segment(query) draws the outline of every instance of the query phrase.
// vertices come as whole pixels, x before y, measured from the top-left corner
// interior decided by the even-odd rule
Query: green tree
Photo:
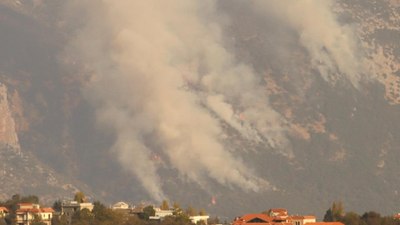
[[[84,193],[80,191],[78,192],[76,192],[74,196],[74,201],[77,201],[78,203],[82,203],[86,202],[86,197]]]
[[[208,220],[208,224],[212,225],[213,224],[220,224],[221,223],[218,217],[213,217],[215,218],[211,218]]]
[[[207,215],[206,211],[204,209],[200,209],[198,214],[201,216]]]
[[[381,220],[381,225],[398,225],[400,224],[400,220],[398,219],[393,218],[393,216],[385,216],[387,217],[382,217]]]
[[[174,202],[173,205],[173,215],[176,215],[174,216],[182,214],[183,211],[179,204],[176,202]]]
[[[341,202],[333,202],[332,206],[326,212],[324,216],[323,222],[331,222],[340,221],[342,220],[344,215],[344,211],[343,206]]]
[[[347,212],[340,222],[344,223],[346,225],[359,225],[363,224],[360,222],[362,222],[360,217],[357,213],[353,212]]]
[[[6,216],[4,220],[5,220],[7,224],[13,225],[16,224],[16,217],[15,212],[11,212],[10,214]]]
[[[189,216],[196,216],[197,214],[197,213],[196,209],[189,205],[186,210],[186,214]]]
[[[22,197],[18,194],[14,194],[11,198],[12,201],[19,202],[21,198]]]
[[[381,225],[381,215],[379,213],[372,211],[368,212],[367,212],[362,215],[361,220],[365,222],[365,224],[370,225]]]
[[[54,215],[51,222],[52,225],[67,225],[69,224],[68,219],[66,215]]]
[[[34,215],[34,217],[31,223],[29,224],[34,225],[46,225],[46,223],[44,223],[39,215]]]
[[[62,210],[62,204],[61,200],[56,200],[53,204],[52,208],[57,212],[61,212]]]
[[[27,195],[29,196],[25,196],[21,197],[20,201],[18,202],[29,203],[39,204],[39,197],[35,195]]]
[[[169,205],[167,200],[163,200],[161,206],[159,207],[163,210],[169,210]]]
[[[80,210],[79,212],[79,210],[75,212],[72,216],[71,224],[74,225],[88,225],[92,224],[94,216],[93,215],[88,209],[84,209]]]
[[[147,207],[143,208],[143,212],[144,213],[140,214],[140,218],[145,220],[149,220],[150,215],[151,216],[154,216],[155,215],[155,211],[153,206],[149,205],[150,206],[145,206]]]
[[[176,225],[176,217],[174,216],[167,216],[161,221],[160,225]]]
[[[135,216],[129,216],[125,222],[124,221],[123,225],[146,225],[146,222],[140,219],[139,217]]]
[[[94,201],[94,207],[92,212],[94,216],[94,222],[92,222],[96,225],[106,225],[121,224],[124,222],[125,218],[123,214],[119,212],[113,211],[112,209],[108,208],[100,202],[96,201],[95,203]]]
[[[192,224],[188,216],[187,215],[182,213],[176,216],[168,216],[164,218],[165,219],[161,221],[160,225],[192,225]]]
[[[19,194],[15,194],[10,198],[12,199],[10,199],[5,202],[5,206],[9,209],[11,210],[11,214],[12,214],[16,211],[18,206],[16,205],[21,202],[21,196]]]
[[[192,224],[190,220],[188,215],[183,213],[180,214],[175,217],[175,222],[179,225],[185,225]]]

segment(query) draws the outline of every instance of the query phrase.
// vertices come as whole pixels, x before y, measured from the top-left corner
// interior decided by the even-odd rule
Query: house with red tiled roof
[[[17,204],[18,208],[16,211],[16,223],[19,225],[29,225],[33,222],[35,218],[37,218],[41,219],[41,221],[47,225],[51,225],[51,221],[53,216],[54,210],[51,208],[41,208],[39,204],[27,203],[19,203],[18,206]]]
[[[0,207],[0,218],[4,218],[8,215],[9,211],[6,207]]]
[[[232,224],[233,225],[271,225],[272,223],[272,218],[267,215],[263,214],[247,214],[240,217],[235,218],[235,219]]]
[[[400,220],[400,213],[398,213],[392,217],[395,218],[393,219],[397,219]]]
[[[282,208],[274,208],[259,214],[247,214],[241,217],[237,217],[232,223],[232,225],[344,225],[343,223],[337,222],[316,222],[316,217],[311,215],[294,215],[290,216],[287,210]]]

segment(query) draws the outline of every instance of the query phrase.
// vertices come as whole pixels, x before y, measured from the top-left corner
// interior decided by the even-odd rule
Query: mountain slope
[[[68,10],[58,1],[22,1],[2,1],[0,5],[0,37],[1,127],[0,140],[2,144],[1,157],[4,167],[1,177],[3,198],[10,196],[10,190],[43,195],[46,199],[66,197],[78,189],[87,191],[94,198],[109,201],[154,201],[143,174],[157,175],[159,188],[167,198],[184,204],[200,206],[213,213],[229,217],[252,211],[261,211],[273,207],[284,207],[295,213],[314,213],[320,217],[333,201],[341,200],[346,208],[361,212],[372,209],[389,215],[396,211],[399,203],[399,147],[400,85],[399,2],[394,0],[368,2],[360,0],[336,1],[332,8],[339,21],[332,26],[341,32],[334,40],[323,34],[315,35],[316,21],[302,21],[308,15],[298,14],[296,3],[287,8],[297,13],[284,12],[277,1],[269,7],[282,10],[278,15],[262,7],[263,2],[252,1],[259,9],[244,1],[220,0],[216,6],[217,18],[206,6],[202,15],[183,22],[168,14],[170,8],[152,19],[167,19],[170,30],[149,41],[160,48],[136,46],[130,53],[130,39],[143,43],[149,42],[129,33],[130,24],[112,24],[113,20],[106,20],[113,12],[103,14],[101,4],[82,12],[82,17],[61,16]],[[203,148],[198,151],[183,149],[180,157],[167,150],[177,144],[168,140],[179,140],[161,133],[176,120],[182,130],[168,130],[168,134],[194,133],[201,137],[204,121],[212,121],[218,129],[207,129],[224,149],[216,151],[193,136],[184,136]],[[343,53],[343,46],[356,49],[355,57],[367,56],[357,61],[363,65],[360,77],[347,75],[357,66],[348,65],[334,54]],[[142,156],[138,146],[130,148],[129,154],[121,155],[120,133],[116,127],[128,130],[125,140],[136,140],[151,150]],[[179,53],[165,64],[171,66],[161,81],[153,79],[148,71],[161,71],[161,62],[172,48]],[[184,103],[195,98],[192,110],[181,111],[182,105],[158,95],[158,91],[176,96]],[[177,37],[198,37],[200,49],[185,52],[195,46],[184,38],[171,38],[175,42],[159,44],[156,40],[170,40],[168,34],[178,32]],[[159,28],[164,23],[156,23],[154,27],[135,27],[139,37]],[[341,37],[353,33],[358,38],[354,46],[343,44]],[[213,82],[199,81],[215,70],[226,76],[221,80],[211,76]],[[186,32],[184,24],[189,21],[198,26],[196,32]],[[180,80],[177,91],[164,92],[175,79]],[[177,70],[184,78],[163,79]],[[247,180],[243,182],[232,179],[233,170]],[[207,59],[207,55],[228,55],[222,63],[218,57]],[[137,73],[146,75],[130,80],[134,65]],[[233,81],[242,74],[249,75],[238,84]],[[114,37],[114,29],[124,26],[124,30]],[[81,44],[80,52],[70,47],[77,42]],[[266,121],[267,126],[263,127],[258,122],[270,115]],[[135,61],[131,59],[136,51],[142,54]],[[171,115],[154,109],[171,109]],[[146,57],[155,58],[154,62],[140,61]],[[139,11],[136,19],[148,18]],[[185,124],[196,124],[196,129],[189,129]],[[147,169],[138,170],[144,160]],[[149,54],[148,49],[155,49],[156,55]],[[112,105],[122,113],[117,116]],[[333,29],[325,32],[336,35]],[[83,41],[79,37],[93,37]],[[121,60],[128,53],[128,61]],[[99,50],[103,55],[94,55]]]

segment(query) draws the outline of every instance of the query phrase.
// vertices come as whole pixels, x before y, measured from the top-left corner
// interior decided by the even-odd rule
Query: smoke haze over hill
[[[220,28],[222,18],[216,13],[214,1],[197,1],[191,2],[175,0],[163,3],[155,1],[131,1],[105,2],[100,5],[95,1],[89,5],[90,12],[89,23],[84,26],[73,44],[83,61],[88,63],[93,70],[93,81],[85,93],[96,104],[99,122],[116,132],[117,139],[114,148],[123,166],[137,176],[156,201],[165,198],[157,171],[159,166],[150,159],[153,153],[167,155],[170,166],[177,169],[179,173],[207,189],[207,176],[225,185],[235,185],[247,190],[257,191],[269,188],[268,182],[260,178],[237,157],[224,147],[221,139],[223,131],[219,124],[219,120],[226,122],[248,138],[255,139],[250,127],[242,126],[237,115],[242,114],[246,115],[246,123],[253,123],[260,139],[265,139],[272,147],[286,148],[285,128],[282,117],[268,105],[268,98],[262,88],[262,79],[248,66],[241,63],[223,46]]]
[[[176,0],[167,2],[149,1],[87,1],[83,4],[77,1],[75,6],[88,15],[88,22],[84,24],[71,44],[80,59],[93,70],[92,80],[85,92],[97,109],[98,121],[107,128],[114,131],[117,139],[113,148],[124,167],[136,175],[155,200],[165,199],[158,172],[160,165],[151,160],[151,154],[161,154],[168,157],[167,165],[177,169],[182,176],[196,182],[207,190],[207,178],[211,178],[225,185],[235,185],[247,190],[258,191],[270,188],[268,181],[260,177],[236,155],[223,145],[223,132],[220,121],[227,123],[244,137],[256,142],[265,142],[273,149],[290,158],[294,157],[287,136],[287,127],[284,117],[270,107],[262,74],[257,74],[251,66],[245,64],[224,44],[223,27],[230,20],[228,15],[218,13],[215,1],[184,1]],[[295,30],[301,44],[308,52],[311,65],[328,81],[336,81],[342,73],[354,86],[358,86],[362,73],[362,54],[358,51],[357,40],[350,26],[340,24],[331,10],[332,4],[327,1],[303,1],[294,3],[290,1],[251,1],[255,10],[267,20],[273,18],[279,26],[288,26]]]
[[[365,62],[365,52],[363,52],[359,38],[356,34],[355,27],[350,24],[343,24],[339,22],[338,15],[333,12],[334,4],[331,0],[325,1],[311,0],[313,1],[306,0],[293,2],[289,0],[277,1],[257,1],[253,1],[254,7],[260,13],[264,15],[267,20],[272,19],[277,20],[278,26],[287,26],[294,30],[297,34],[299,43],[306,49],[310,58],[310,63],[321,75],[327,81],[334,82],[342,78],[347,79],[354,87],[359,87],[360,80],[368,80]],[[284,49],[285,46],[278,46]]]

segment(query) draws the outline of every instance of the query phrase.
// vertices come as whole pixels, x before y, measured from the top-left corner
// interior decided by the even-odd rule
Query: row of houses
[[[134,206],[132,207],[128,204],[124,202],[118,202],[111,206],[111,209],[116,210],[125,211],[126,213],[133,214],[137,214],[143,213],[144,206]],[[155,215],[149,217],[150,220],[154,220],[159,221],[163,220],[165,217],[174,215],[174,210],[172,209],[163,209],[156,207],[152,207],[155,211]],[[189,216],[189,218],[193,224],[196,224],[201,221],[206,225],[209,218],[209,215],[197,215],[195,216]]]
[[[232,225],[345,225],[340,222],[317,222],[315,216],[311,215],[289,215],[287,210],[282,208],[269,209],[266,213],[247,214],[235,218],[231,224]],[[37,218],[47,225],[50,225],[55,212],[53,208],[42,207],[38,204],[30,203],[19,203],[15,212],[17,225],[31,225]],[[58,214],[65,215],[70,218],[76,212],[85,209],[92,211],[95,206],[91,203],[79,203],[75,201],[64,201],[61,205],[61,210]],[[122,202],[118,202],[110,207],[112,209],[122,211],[128,214],[135,215],[139,215],[144,212],[144,206],[130,206],[126,203]],[[160,208],[154,207],[155,212],[154,216],[150,216],[149,219],[160,221],[164,219],[165,217],[174,215],[174,210],[170,209],[166,210]],[[196,216],[190,216],[189,218],[194,225],[201,221],[206,225],[209,218],[209,215],[198,215]],[[4,218],[9,214],[9,210],[4,207],[0,207],[0,218]],[[393,218],[400,219],[400,213],[393,216],[395,217]]]
[[[240,217],[235,218],[231,225],[307,225],[345,225],[340,222],[316,222],[316,217],[312,215],[289,215],[287,210],[282,208],[274,208],[276,209],[271,209],[267,211],[267,213],[250,214],[246,214]]]
[[[42,207],[38,204],[30,203],[17,203],[16,218],[16,225],[30,225],[36,220],[40,219],[44,223],[47,225],[51,225],[51,222],[54,215],[56,215],[54,209],[50,208]],[[65,215],[70,219],[75,212],[85,209],[92,211],[95,206],[91,203],[80,203],[76,201],[63,201],[61,205],[61,212],[56,213],[59,215]],[[130,207],[127,203],[119,202],[111,206],[111,209],[116,210],[122,211],[130,215],[139,215],[143,212],[144,206],[136,206]],[[154,206],[155,214],[154,216],[150,216],[150,220],[162,221],[165,217],[174,215],[174,210],[171,209],[167,210],[163,210]],[[199,215],[197,216],[190,216],[189,218],[192,223],[196,224],[200,221],[202,221],[207,225],[208,215]],[[0,218],[5,218],[9,214],[9,210],[5,207],[0,207]]]

